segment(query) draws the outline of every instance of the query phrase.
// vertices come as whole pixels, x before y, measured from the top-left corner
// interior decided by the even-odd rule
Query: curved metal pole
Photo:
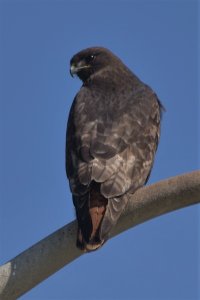
[[[22,295],[47,278],[54,273],[80,256],[85,254],[75,247],[76,233],[76,229],[77,223],[73,221],[58,230],[37,243],[0,267],[0,300],[10,300],[15,299]],[[175,210],[181,208],[200,202],[200,171],[193,172],[170,178],[149,186],[139,189],[132,197],[129,204],[112,232],[110,238],[119,234],[124,231],[150,219]]]

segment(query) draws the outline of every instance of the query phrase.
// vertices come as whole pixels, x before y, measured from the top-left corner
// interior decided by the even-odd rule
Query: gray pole
[[[77,249],[75,245],[76,235],[76,222],[74,221],[65,226],[48,236],[0,267],[0,300],[9,300],[16,299],[25,293],[57,271],[77,258],[84,253]],[[129,204],[112,232],[110,238],[126,230],[148,220],[163,214],[200,202],[200,171],[195,171],[190,173],[185,174],[164,180],[152,185],[140,189],[133,195]]]

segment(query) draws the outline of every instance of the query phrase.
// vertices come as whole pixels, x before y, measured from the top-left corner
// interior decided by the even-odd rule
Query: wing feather
[[[90,197],[90,187],[93,182],[100,184],[98,192],[106,199],[108,199],[105,214],[102,220],[98,219],[98,224],[101,224],[100,231],[100,236],[105,237],[116,222],[128,202],[129,194],[135,192],[135,190],[146,183],[151,170],[160,135],[160,106],[157,97],[150,88],[144,85],[142,89],[135,93],[120,106],[115,115],[115,107],[104,107],[97,96],[92,98],[88,90],[82,88],[74,101],[70,114],[68,123],[67,136],[66,163],[67,174],[69,178],[71,190],[76,200],[74,203],[78,217],[85,213],[85,220],[88,220],[88,210],[92,200]],[[89,226],[89,231],[92,232],[90,219]],[[118,104],[113,99],[110,103]],[[96,217],[92,217],[93,223]],[[84,230],[86,233],[87,229],[86,226]],[[80,223],[84,223],[83,219]]]

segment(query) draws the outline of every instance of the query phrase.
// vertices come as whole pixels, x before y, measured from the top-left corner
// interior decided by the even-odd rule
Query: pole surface
[[[76,248],[76,234],[77,222],[73,221],[58,230],[37,243],[0,267],[0,300],[11,300],[16,299],[50,276],[51,275],[83,254],[83,252]],[[124,231],[150,219],[180,208],[195,204],[200,202],[200,170],[170,178],[140,189],[132,196],[129,203],[117,224],[111,233],[110,238],[119,234]]]

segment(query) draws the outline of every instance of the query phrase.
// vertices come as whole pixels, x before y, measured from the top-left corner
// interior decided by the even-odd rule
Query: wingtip
[[[101,243],[90,243],[85,245],[85,249],[87,252],[91,252],[97,250],[102,247],[102,246],[104,243],[104,241],[99,242]]]
[[[86,242],[83,237],[80,229],[78,229],[78,232],[76,244],[77,248],[78,248],[82,251],[87,252],[91,252],[99,249],[105,243],[105,239],[100,239],[96,237],[91,238],[90,240]]]

